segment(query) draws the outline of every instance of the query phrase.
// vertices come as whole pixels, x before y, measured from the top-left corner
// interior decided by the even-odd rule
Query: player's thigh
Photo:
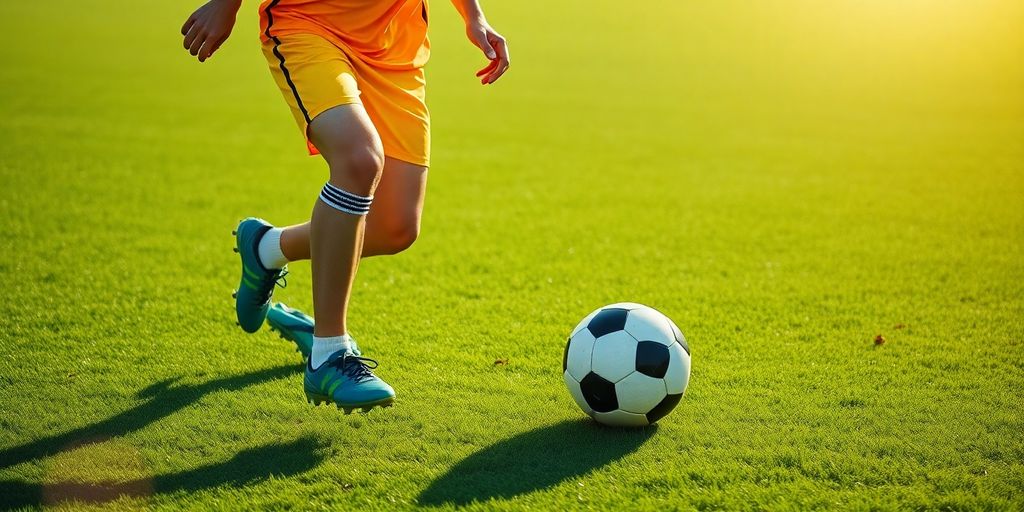
[[[380,234],[412,242],[418,234],[424,205],[428,168],[423,166],[388,157],[385,161],[384,168],[379,185],[374,195],[373,205],[367,219],[367,231],[376,231]]]
[[[354,103],[339,105],[328,109],[316,116],[310,123],[308,129],[309,138],[331,167],[332,181],[341,180],[336,185],[343,186],[353,186],[357,189],[362,188],[368,178],[375,177],[379,172],[384,159],[380,137],[362,104]],[[335,176],[338,172],[352,174],[352,176]],[[346,183],[350,178],[357,183]]]

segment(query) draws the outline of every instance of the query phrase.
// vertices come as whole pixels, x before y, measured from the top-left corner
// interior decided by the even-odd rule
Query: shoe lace
[[[356,382],[361,382],[368,379],[375,378],[371,370],[378,368],[378,362],[372,359],[354,355],[349,353],[337,359],[330,364],[338,369],[345,375]]]
[[[254,301],[258,304],[262,305],[270,301],[273,291],[275,285],[281,288],[287,287],[287,282],[286,277],[289,272],[285,269],[281,269],[279,272],[267,273],[260,283],[260,286],[257,294],[254,294]]]

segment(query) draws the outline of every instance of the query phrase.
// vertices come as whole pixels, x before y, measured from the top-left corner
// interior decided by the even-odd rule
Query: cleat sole
[[[337,403],[330,397],[306,391],[305,394],[307,402],[315,406],[323,404],[334,404],[338,409],[343,411],[345,415],[350,415],[354,409],[361,409],[362,413],[367,413],[375,407],[387,408],[392,406],[394,402],[394,397],[387,398],[372,402],[361,404],[349,404]]]

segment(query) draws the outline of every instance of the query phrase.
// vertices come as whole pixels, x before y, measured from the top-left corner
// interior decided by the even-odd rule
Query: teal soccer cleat
[[[236,251],[240,255],[242,267],[240,283],[237,291],[233,295],[236,301],[236,311],[238,323],[247,333],[254,333],[262,326],[267,316],[275,284],[284,285],[284,278],[287,273],[286,269],[266,269],[259,260],[258,245],[261,237],[273,227],[264,220],[250,217],[242,221],[233,233],[236,237]]]
[[[267,322],[272,330],[277,331],[282,338],[294,342],[304,359],[308,359],[311,353],[313,342],[314,320],[299,310],[291,308],[282,303],[275,303],[270,307],[267,317]],[[354,355],[359,356],[362,355],[353,341],[352,348]]]
[[[377,361],[355,355],[351,350],[341,350],[334,354],[315,371],[308,361],[305,368],[304,389],[307,400],[312,404],[333,403],[347,414],[356,408],[361,408],[366,413],[376,406],[387,407],[393,404],[395,393],[391,386],[373,374],[371,370],[377,367]]]

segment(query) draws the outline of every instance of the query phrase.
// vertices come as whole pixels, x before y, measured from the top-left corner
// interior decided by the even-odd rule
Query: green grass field
[[[408,253],[363,262],[354,298],[352,331],[399,393],[397,407],[349,416],[302,401],[300,355],[269,331],[247,336],[235,326],[231,295],[238,273],[230,232],[239,218],[254,214],[280,224],[305,220],[327,172],[321,160],[309,157],[257,47],[256,4],[247,0],[231,41],[202,66],[182,51],[178,27],[195,6],[191,2],[72,1],[0,3],[9,36],[0,51],[0,270],[4,277],[0,315],[0,509],[43,506],[175,509],[687,509],[1022,509],[1024,501],[1024,4],[1007,0],[952,2],[866,0],[666,1],[635,7],[616,2],[487,2],[489,19],[510,41],[514,64],[502,82],[484,89],[472,77],[483,61],[465,39],[456,13],[445,1],[432,2],[429,102],[433,115],[434,151],[423,236]],[[559,377],[564,338],[579,319],[598,306],[624,299],[654,306],[678,322],[693,348],[694,370],[685,400],[660,425],[633,431],[597,427],[576,408]],[[311,311],[309,265],[300,263],[276,298]]]

